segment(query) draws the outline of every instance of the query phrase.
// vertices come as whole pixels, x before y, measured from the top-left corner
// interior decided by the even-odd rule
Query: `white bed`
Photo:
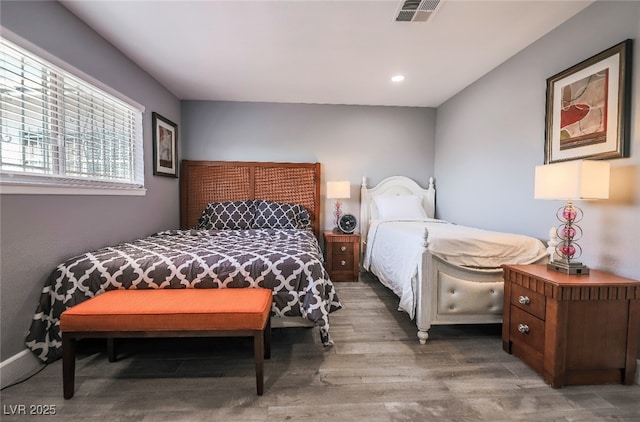
[[[503,280],[501,264],[523,264],[547,262],[547,250],[540,240],[521,235],[496,232],[461,226],[435,219],[435,190],[432,177],[426,190],[410,179],[400,175],[385,179],[373,188],[368,188],[364,177],[361,189],[360,227],[363,256],[363,269],[372,273],[400,298],[399,309],[408,313],[416,322],[420,344],[426,343],[430,326],[438,324],[474,324],[502,322],[503,292]]]

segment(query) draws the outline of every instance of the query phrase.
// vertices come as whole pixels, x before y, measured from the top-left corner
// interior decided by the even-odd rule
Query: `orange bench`
[[[70,308],[62,313],[60,323],[62,338],[63,366],[63,393],[65,399],[73,398],[77,339],[90,337],[107,338],[109,360],[114,361],[116,357],[112,339],[124,337],[214,337],[253,336],[256,374],[257,395],[263,395],[263,378],[264,358],[269,358],[271,337],[270,313],[272,301],[272,290],[259,288],[227,288],[223,289],[160,289],[138,290],[114,290],[106,292]]]

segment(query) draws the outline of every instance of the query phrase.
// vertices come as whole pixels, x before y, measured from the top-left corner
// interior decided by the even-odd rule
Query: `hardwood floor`
[[[413,322],[403,313],[396,311],[397,298],[367,274],[357,283],[336,283],[339,296],[345,308],[331,315],[331,331],[336,346],[329,348],[322,347],[317,329],[294,328],[273,330],[271,359],[265,362],[265,394],[261,397],[256,396],[252,340],[242,338],[121,340],[119,362],[109,363],[103,341],[83,341],[79,343],[75,396],[69,400],[62,399],[62,361],[55,362],[30,379],[1,391],[1,421],[59,420],[146,421],[470,421],[640,421],[640,386],[613,385],[569,387],[555,390],[546,385],[539,376],[520,361],[501,349],[500,326],[441,326],[433,328],[427,345],[418,345]],[[55,416],[29,416],[30,410],[43,410],[46,405],[55,407]]]

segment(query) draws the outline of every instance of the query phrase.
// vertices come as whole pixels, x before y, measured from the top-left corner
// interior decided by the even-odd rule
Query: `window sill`
[[[40,184],[10,183],[2,182],[0,185],[0,195],[7,195],[25,194],[30,195],[107,195],[130,196],[146,196],[146,189],[138,187],[124,188],[103,187],[89,186],[72,186],[58,185]]]

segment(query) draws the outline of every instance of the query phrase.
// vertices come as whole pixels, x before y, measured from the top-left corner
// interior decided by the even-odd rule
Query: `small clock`
[[[354,215],[350,214],[343,214],[338,221],[338,227],[339,231],[343,233],[350,234],[354,232],[356,227],[357,221]]]

